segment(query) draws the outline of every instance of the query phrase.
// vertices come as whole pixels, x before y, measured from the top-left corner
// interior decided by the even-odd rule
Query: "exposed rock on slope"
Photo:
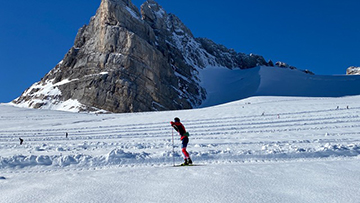
[[[62,61],[43,78],[24,92],[20,97],[12,102],[21,106],[36,108],[59,109],[77,111],[94,111],[103,110],[111,112],[134,112],[158,110],[165,110],[186,109],[199,106],[206,98],[206,91],[200,84],[198,71],[209,66],[222,66],[230,69],[237,68],[245,69],[254,67],[258,65],[267,65],[266,61],[261,56],[238,53],[215,43],[210,40],[202,38],[196,39],[191,32],[175,15],[169,14],[153,0],[147,0],[141,7],[141,14],[130,0],[103,0],[95,16],[91,18],[90,23],[79,29],[73,46],[67,53]]]
[[[347,75],[360,75],[360,67],[358,67],[352,66],[348,68],[346,72]]]

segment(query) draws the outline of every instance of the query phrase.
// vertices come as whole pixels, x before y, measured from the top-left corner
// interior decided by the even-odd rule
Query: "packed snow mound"
[[[139,153],[125,152],[120,149],[114,149],[105,155],[93,156],[81,154],[71,155],[26,155],[28,156],[20,155],[15,155],[11,157],[0,157],[0,169],[5,168],[21,168],[35,166],[47,166],[64,167],[72,165],[85,166],[96,166],[117,165],[130,163],[134,163],[133,159],[134,160],[145,160],[147,155],[145,152]],[[35,151],[41,152],[49,149],[35,148]],[[61,152],[68,151],[62,148],[57,148],[56,151]],[[80,145],[78,150],[82,149]]]
[[[333,76],[311,75],[297,69],[262,66],[249,69],[233,69],[233,70],[222,67],[211,67],[200,70],[201,85],[207,90],[207,98],[200,107],[207,107],[239,100],[253,96],[290,96],[313,97],[337,97],[355,95],[360,95],[360,88],[356,88],[360,86],[360,76],[354,76],[345,75],[337,76]]]
[[[48,166],[55,167],[56,169],[70,166],[77,167],[97,167],[126,165],[159,164],[166,160],[169,164],[172,156],[181,157],[181,155],[177,152],[173,154],[170,152],[161,153],[161,156],[155,156],[153,154],[142,151],[141,153],[133,152],[126,152],[121,149],[113,149],[107,154],[94,156],[82,154],[73,154],[67,155],[63,154],[57,155],[14,155],[10,157],[0,157],[0,169],[8,168],[14,168],[19,169],[27,167]],[[328,143],[315,147],[300,147],[296,146],[292,147],[279,143],[266,143],[258,150],[249,151],[248,149],[237,153],[236,157],[241,158],[245,157],[249,160],[256,160],[260,157],[264,160],[275,160],[280,159],[284,160],[307,159],[334,158],[355,157],[360,156],[360,146],[353,143],[347,144],[332,144]],[[206,161],[209,157],[234,156],[229,149],[223,149],[221,150],[215,150],[204,152],[192,152],[197,161]],[[202,148],[217,147],[217,144],[205,145],[197,144],[195,148]],[[35,148],[35,152],[51,153],[51,150],[43,150]],[[64,152],[69,151],[57,147],[57,152]],[[89,149],[94,150],[97,148],[93,142]],[[146,150],[146,145],[139,148]],[[74,150],[85,150],[80,147]],[[307,140],[302,142],[309,143],[312,141]],[[301,141],[297,141],[299,145],[301,145]]]

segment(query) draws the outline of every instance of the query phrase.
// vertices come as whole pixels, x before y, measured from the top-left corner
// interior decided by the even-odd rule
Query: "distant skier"
[[[22,145],[24,140],[21,138],[19,138],[20,142],[20,145]]]
[[[180,165],[184,166],[187,165],[192,164],[192,161],[189,155],[189,154],[186,149],[189,141],[189,134],[190,133],[186,132],[185,128],[182,123],[181,123],[179,118],[175,117],[174,120],[175,122],[170,121],[171,126],[178,132],[181,137],[182,145],[182,151],[184,155],[184,163]]]
[[[65,136],[66,134],[66,138],[68,138],[68,133],[66,132]]]

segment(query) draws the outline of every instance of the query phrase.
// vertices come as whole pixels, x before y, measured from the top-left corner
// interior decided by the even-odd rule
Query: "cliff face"
[[[237,53],[207,39],[195,39],[191,32],[176,16],[169,14],[153,0],[147,0],[141,7],[141,14],[130,0],[103,0],[95,16],[91,18],[90,23],[79,29],[73,46],[67,53],[62,61],[43,78],[28,89],[18,98],[12,102],[19,105],[28,107],[54,109],[59,108],[76,111],[95,111],[102,110],[112,112],[134,112],[160,110],[188,109],[199,106],[206,97],[206,91],[200,84],[197,70],[212,66],[222,66],[230,69],[237,68],[245,69],[267,64],[261,56]]]

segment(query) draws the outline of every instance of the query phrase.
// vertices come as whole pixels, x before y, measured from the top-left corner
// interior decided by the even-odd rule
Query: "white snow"
[[[155,14],[159,20],[159,18],[164,18],[164,17],[166,14],[165,10],[161,9],[159,9],[156,13],[155,11]]]
[[[108,75],[110,73],[106,72],[101,72],[100,75]]]
[[[249,98],[217,106],[192,110],[123,114],[91,114],[17,108],[6,104],[0,104],[0,202],[302,202],[359,202],[360,182],[360,123],[360,96],[353,96],[333,98],[329,97],[266,97],[262,96]],[[169,123],[174,117],[180,117],[190,135],[189,151],[196,166],[188,167],[172,167],[174,157],[177,164],[182,162],[179,137],[175,132],[175,154],[172,153],[172,130]],[[19,136],[24,140],[24,145],[19,145]]]
[[[241,99],[254,95],[258,88],[260,83],[259,68],[246,69],[246,70],[237,69],[231,70],[227,68],[223,67],[208,67],[204,69],[199,69],[201,83],[199,84],[206,89],[207,95],[206,100],[202,103],[200,107],[204,107],[216,105]]]
[[[337,97],[353,95],[359,95],[360,91],[358,87],[360,86],[360,76],[352,76],[348,75],[338,76],[331,76],[313,75],[307,74],[299,70],[295,69],[262,66],[249,69],[243,69],[245,70],[235,69],[231,70],[224,67],[209,67],[202,69],[198,68],[199,76],[201,81],[200,85],[206,89],[207,93],[207,99],[202,103],[200,107],[206,107],[243,99],[252,96],[293,96],[316,97]]]
[[[139,20],[140,21],[141,21],[141,17],[137,14],[139,13],[137,13],[131,8],[127,6],[126,5],[126,9],[134,18]]]
[[[60,86],[71,82],[75,80],[73,80],[65,79],[53,85],[54,86]],[[77,78],[76,80],[78,80]]]

